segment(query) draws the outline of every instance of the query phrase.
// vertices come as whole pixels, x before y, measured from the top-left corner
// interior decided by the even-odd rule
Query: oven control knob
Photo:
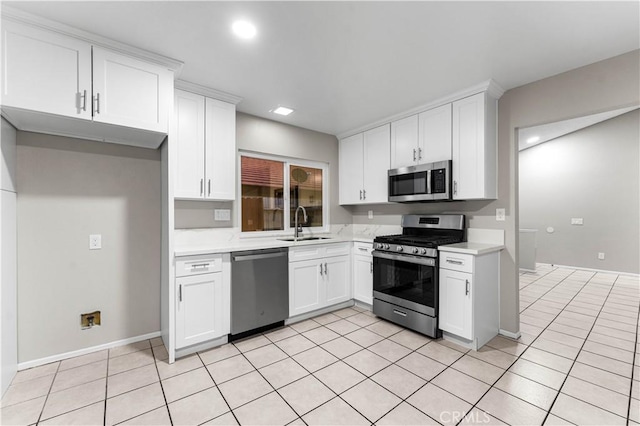
[[[403,251],[403,247],[402,246],[398,246],[397,249],[398,252],[402,252]]]
[[[421,251],[422,254],[426,254],[427,253],[427,249],[426,248],[422,248]]]
[[[390,249],[390,245],[389,244],[385,244],[384,247],[386,249]]]
[[[417,254],[419,251],[419,249],[414,247],[412,250],[412,253]]]
[[[377,249],[379,249],[383,248],[383,244],[379,243],[377,243],[376,246]]]

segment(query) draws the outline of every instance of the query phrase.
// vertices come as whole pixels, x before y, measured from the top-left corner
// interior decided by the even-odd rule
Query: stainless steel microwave
[[[437,162],[389,170],[388,173],[388,201],[393,202],[447,201],[451,199],[451,167],[452,163],[451,160]]]

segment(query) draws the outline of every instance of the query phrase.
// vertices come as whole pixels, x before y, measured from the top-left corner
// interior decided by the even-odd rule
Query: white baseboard
[[[593,272],[602,273],[607,273],[628,276],[636,277],[640,277],[640,274],[633,273],[629,272],[614,271],[610,270],[598,269],[584,267],[567,265],[551,264],[541,263],[537,263],[537,265],[542,265],[552,267],[573,269]]]
[[[175,354],[176,359],[198,352],[210,349],[228,343],[228,334],[223,336],[203,343],[197,344],[184,348],[176,349]]]
[[[46,357],[34,360],[18,363],[18,371],[19,371],[62,360],[79,356],[98,351],[141,341],[154,338],[161,336],[161,331],[155,332],[103,344],[87,348]]]
[[[354,306],[354,301],[353,299],[343,302],[313,311],[295,316],[296,317],[291,317],[285,320],[285,325],[290,325],[310,318],[332,312],[338,310]]]
[[[506,330],[500,329],[499,332],[499,334],[512,339],[517,340],[521,337],[521,335],[520,331],[514,333]]]

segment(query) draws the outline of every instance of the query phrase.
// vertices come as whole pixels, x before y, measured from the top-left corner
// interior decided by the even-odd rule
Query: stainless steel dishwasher
[[[289,306],[288,295],[288,248],[267,249],[236,252],[231,252],[231,333],[230,340],[235,340],[271,328],[282,325],[288,317]]]

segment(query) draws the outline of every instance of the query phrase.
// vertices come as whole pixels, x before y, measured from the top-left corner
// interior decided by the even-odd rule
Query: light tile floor
[[[376,318],[373,314],[356,307],[344,309],[245,340],[183,358],[170,366],[161,339],[154,339],[74,358],[19,372],[0,404],[2,424],[84,425],[117,424],[160,425],[283,424],[511,424],[516,425],[553,424],[640,424],[640,364],[638,336],[640,289],[637,277],[541,266],[536,273],[521,274],[521,341],[498,337],[476,353],[442,340],[432,340]]]

